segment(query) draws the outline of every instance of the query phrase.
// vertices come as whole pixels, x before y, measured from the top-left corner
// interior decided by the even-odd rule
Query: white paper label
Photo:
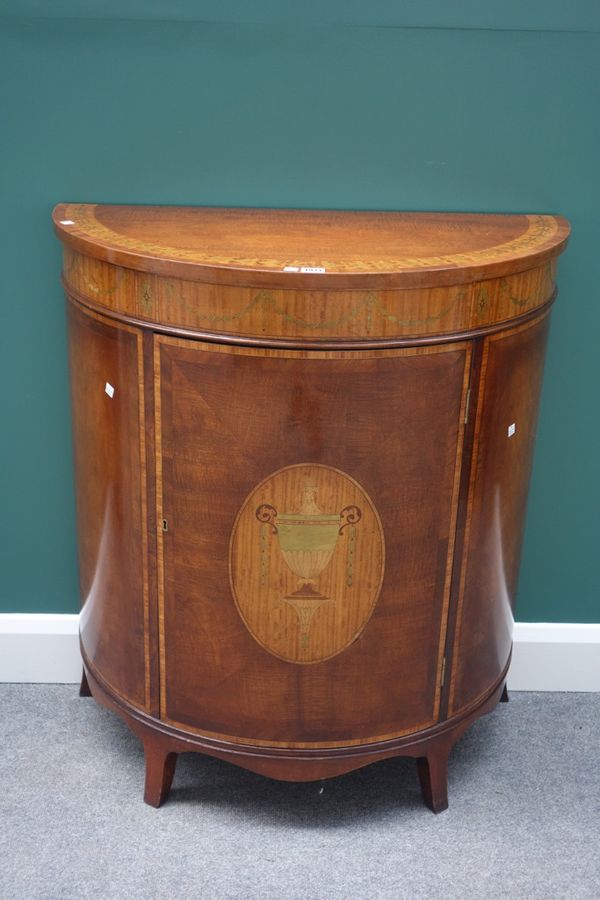
[[[516,425],[517,424],[513,423],[508,426],[508,437],[512,437],[516,432]]]
[[[73,225],[75,224],[73,220],[60,220],[60,224],[65,225]]]
[[[322,267],[312,267],[304,266],[300,268],[300,272],[310,274],[321,274],[325,273],[326,269]]]
[[[297,272],[299,271],[299,267],[295,266],[285,266],[283,269],[284,272]]]
[[[111,398],[113,398],[115,392],[115,388],[108,382],[106,382],[105,387],[105,393]]]

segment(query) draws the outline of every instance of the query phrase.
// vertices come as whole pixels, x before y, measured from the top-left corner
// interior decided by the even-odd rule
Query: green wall
[[[50,209],[59,201],[495,211],[558,212],[571,219],[574,235],[559,268],[560,297],[554,314],[529,510],[517,614],[520,621],[600,621],[598,461],[600,457],[598,333],[600,138],[600,4],[593,2],[412,2],[221,2],[97,2],[4,0],[0,14],[2,261],[2,377],[0,610],[73,612],[78,606],[63,300],[59,284],[60,249],[50,226]]]

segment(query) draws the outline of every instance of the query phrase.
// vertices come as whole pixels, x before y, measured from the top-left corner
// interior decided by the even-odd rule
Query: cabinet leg
[[[144,803],[159,808],[167,799],[170,791],[177,760],[177,753],[166,751],[162,743],[151,740],[147,740],[144,744],[145,762],[145,780]]]
[[[506,684],[505,682],[499,703],[500,702],[506,703],[509,702],[509,697]]]
[[[435,813],[440,813],[448,808],[448,781],[447,783],[449,749],[445,747],[430,750],[427,756],[416,758],[417,768],[424,803]]]
[[[92,696],[85,671],[85,669],[82,669],[82,675],[79,690],[79,697],[90,697]]]

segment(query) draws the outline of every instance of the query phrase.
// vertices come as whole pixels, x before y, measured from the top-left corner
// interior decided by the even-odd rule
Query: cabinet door
[[[145,499],[144,409],[139,387],[141,383],[142,336],[135,329],[112,322],[70,303],[68,309],[74,456],[76,488],[81,601],[80,630],[82,646],[88,660],[107,683],[110,689],[138,707],[150,709],[149,645]]]
[[[382,351],[337,352],[251,349],[156,337],[157,443],[163,461],[157,472],[158,515],[167,528],[159,536],[159,606],[161,654],[161,715],[181,728],[240,741],[296,746],[351,744],[428,728],[436,719],[455,524],[464,402],[470,363],[469,345]]]
[[[457,628],[450,691],[450,713],[456,713],[481,697],[501,675],[509,660],[511,650],[515,599],[519,568],[549,321],[549,315],[486,339],[477,407],[477,420],[459,598]]]

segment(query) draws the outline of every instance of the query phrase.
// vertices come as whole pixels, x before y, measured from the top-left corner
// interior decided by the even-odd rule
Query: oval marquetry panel
[[[359,636],[370,618],[380,592],[385,566],[385,541],[379,516],[368,494],[348,475],[334,468],[318,464],[302,463],[279,470],[260,483],[246,499],[236,519],[230,542],[230,581],[237,608],[247,628],[264,649],[278,657],[293,663],[313,663],[330,658],[343,650]]]

